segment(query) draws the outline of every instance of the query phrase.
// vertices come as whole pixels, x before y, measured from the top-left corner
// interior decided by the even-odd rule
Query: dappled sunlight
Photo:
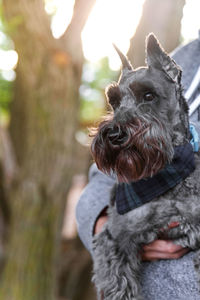
[[[55,8],[55,4],[57,6],[57,10],[55,15],[53,17],[51,26],[53,35],[55,38],[59,38],[65,31],[67,27],[71,20],[73,13],[73,9],[75,0],[58,0],[60,1],[56,0],[58,1],[54,1],[54,6],[53,6],[52,2],[52,1],[46,4],[46,9],[49,13],[52,11],[51,9]],[[51,8],[50,5],[52,5],[53,7]]]
[[[199,18],[200,6],[200,1],[198,0],[186,0],[186,3],[183,9],[183,13],[182,26],[181,33],[184,39],[184,43],[186,43],[198,37],[198,30],[200,30],[200,22]]]
[[[117,1],[113,0],[108,1],[104,0],[98,0],[91,13],[82,34],[83,47],[84,53],[87,59],[92,61],[96,61],[105,56],[109,56],[110,60],[111,67],[115,68],[119,67],[119,61],[117,56],[113,55],[114,51],[111,43],[116,43],[120,47],[122,51],[127,52],[129,47],[129,40],[133,35],[139,21],[142,11],[142,6],[144,1],[121,0]]]
[[[16,51],[12,50],[4,51],[6,50],[0,50],[0,69],[3,70],[11,70],[15,68],[17,64],[18,60],[18,55]]]
[[[113,69],[118,69],[120,65],[120,61],[116,55],[114,55],[114,50],[111,43],[116,43],[121,50],[125,53],[128,51],[130,39],[133,35],[135,31],[141,16],[144,0],[139,1],[127,0],[108,0],[110,1],[102,0],[97,0],[91,12],[82,34],[82,38],[84,54],[87,60],[94,62],[105,56],[109,56],[110,67]],[[54,37],[59,38],[65,31],[71,19],[73,11],[74,0],[70,0],[66,1],[62,0],[53,0],[49,1],[46,1],[46,11],[51,14],[55,13],[52,19],[52,30]],[[181,33],[184,41],[186,42],[197,37],[200,26],[199,17],[200,4],[199,0],[187,0],[183,11],[182,28]]]
[[[120,65],[120,61],[115,53],[112,44],[114,43],[125,53],[128,51],[130,39],[133,35],[140,19],[144,0],[139,1],[127,0],[108,0],[97,0],[91,12],[82,34],[83,49],[86,59],[92,62],[96,62],[105,56],[109,56],[109,61],[111,69],[118,69]],[[49,1],[45,0],[45,8],[48,14],[53,15],[51,25],[52,33],[55,38],[59,38],[65,31],[71,20],[74,6],[74,0],[53,0]],[[186,42],[197,37],[200,26],[199,18],[200,2],[199,0],[187,0],[183,12],[182,27],[181,32],[184,42]],[[0,55],[0,70],[11,70],[16,66],[18,59],[17,53],[14,50],[10,51],[5,51],[1,50]],[[0,39],[4,38],[1,34]]]

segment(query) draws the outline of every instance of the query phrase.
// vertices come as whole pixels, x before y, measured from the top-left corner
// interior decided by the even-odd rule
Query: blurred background
[[[92,161],[89,148],[88,128],[94,126],[106,112],[107,106],[104,94],[105,87],[111,82],[117,80],[119,73],[120,61],[111,44],[116,44],[130,59],[134,67],[145,65],[144,51],[145,37],[149,32],[154,32],[167,52],[198,37],[200,4],[199,0],[51,0],[16,1],[1,0],[0,5],[0,300],[96,300],[94,288],[90,282],[92,272],[90,255],[84,248],[77,235],[75,216],[75,207],[81,193],[87,182],[87,173]]]

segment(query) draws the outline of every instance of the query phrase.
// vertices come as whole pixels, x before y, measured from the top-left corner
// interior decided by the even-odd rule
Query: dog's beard
[[[171,144],[169,135],[166,135],[166,131],[161,123],[155,117],[149,121],[144,117],[137,117],[124,124],[117,123],[113,120],[105,120],[100,124],[96,134],[93,134],[94,138],[91,147],[91,151],[98,168],[105,173],[110,174],[113,170],[117,175],[119,182],[126,182],[137,181],[143,178],[151,177],[163,168],[166,164],[172,160],[173,154],[173,148]]]

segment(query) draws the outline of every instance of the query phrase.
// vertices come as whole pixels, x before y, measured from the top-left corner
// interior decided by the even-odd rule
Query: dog
[[[105,173],[109,174],[113,171],[117,176],[119,182],[112,191],[108,211],[108,221],[104,226],[102,231],[93,237],[93,256],[94,260],[93,275],[93,280],[96,286],[99,299],[110,300],[143,300],[141,293],[140,274],[141,261],[140,252],[142,245],[147,244],[160,237],[170,223],[176,223],[180,225],[169,230],[166,235],[179,245],[196,250],[200,248],[200,159],[200,152],[191,153],[191,134],[189,129],[188,106],[184,98],[181,83],[181,68],[168,56],[153,33],[146,38],[146,60],[147,66],[134,69],[124,54],[115,46],[122,62],[122,70],[118,83],[112,83],[106,90],[107,99],[112,109],[107,116],[99,125],[93,136],[91,151],[98,168]],[[138,194],[131,199],[137,202],[141,195],[142,201],[131,206],[127,210],[120,206],[120,200],[126,201],[126,189],[130,188],[133,184],[133,193]],[[160,189],[160,179],[164,177],[168,184],[168,177],[173,178],[175,169],[175,180],[164,190]],[[194,263],[200,282],[200,251],[197,250]],[[155,181],[159,181],[158,187],[153,185]]]

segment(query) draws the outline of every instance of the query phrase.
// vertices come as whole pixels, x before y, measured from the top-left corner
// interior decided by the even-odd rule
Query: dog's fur
[[[181,79],[181,70],[176,64],[164,51],[154,35],[150,34],[147,39],[146,46],[146,53],[147,67],[142,67],[134,70],[125,56],[116,48],[121,59],[123,67],[119,82],[111,85],[106,92],[108,100],[113,109],[113,113],[101,123],[94,137],[91,148],[93,155],[99,169],[107,173],[113,171],[117,174],[119,181],[124,182],[134,181],[154,175],[173,159],[174,147],[189,142],[190,138],[188,118],[188,106],[182,94]],[[116,210],[116,206],[111,204],[108,209],[109,219],[105,225],[102,232],[95,236],[93,242],[94,274],[93,278],[99,295],[103,292],[103,300],[137,300],[142,299],[140,288],[140,260],[139,253],[142,245],[147,244],[158,238],[161,228],[165,228],[170,222],[179,222],[181,225],[168,231],[168,237],[180,245],[194,249],[200,249],[200,156],[198,152],[195,156],[196,169],[192,174],[172,189],[148,203],[123,215],[119,215]],[[194,263],[199,275],[200,253],[198,250]]]

